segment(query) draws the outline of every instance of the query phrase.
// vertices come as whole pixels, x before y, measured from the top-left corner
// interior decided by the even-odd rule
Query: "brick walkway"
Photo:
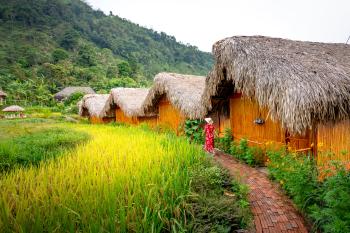
[[[279,186],[270,181],[267,175],[263,172],[248,166],[240,163],[231,157],[219,151],[216,151],[214,156],[215,160],[225,168],[228,169],[231,175],[241,177],[243,182],[249,186],[250,190],[248,197],[254,217],[254,221],[256,233],[266,233],[264,232],[273,233],[307,233],[308,231],[305,223],[302,217],[296,210],[291,202],[280,190]]]

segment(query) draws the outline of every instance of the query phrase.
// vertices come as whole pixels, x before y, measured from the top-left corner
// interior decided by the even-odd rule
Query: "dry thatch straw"
[[[225,82],[233,83],[236,92],[240,92],[246,97],[256,100],[260,106],[268,108],[270,117],[281,120],[282,127],[286,128],[292,133],[304,133],[307,128],[311,128],[314,123],[336,121],[349,118],[350,110],[350,46],[343,44],[332,44],[296,41],[258,36],[252,37],[233,37],[224,39],[214,44],[213,53],[216,61],[214,68],[207,79],[206,89],[203,99],[203,104],[211,109],[211,96],[220,95],[219,91]]]
[[[12,106],[7,107],[2,110],[4,112],[21,112],[25,111],[25,109],[21,107],[16,105],[12,105]]]
[[[152,116],[156,115],[152,112],[146,114],[143,112],[142,105],[150,89],[144,88],[115,88],[110,91],[110,96],[104,108],[104,113],[110,112],[114,110],[115,108],[119,107],[127,117],[135,117]]]
[[[108,94],[88,94],[83,97],[81,101],[80,100],[78,104],[79,110],[79,114],[80,116],[89,117],[98,117],[107,116],[112,117],[114,113],[109,114],[105,114],[103,111],[106,104],[110,95]]]
[[[73,94],[76,93],[91,94],[95,94],[95,92],[92,88],[88,87],[67,87],[62,90],[54,95],[54,98],[57,100],[61,100],[65,99],[69,97]]]
[[[201,98],[203,94],[205,87],[205,77],[202,76],[186,75],[171,73],[160,73],[154,77],[154,83],[147,96],[144,102],[143,107],[145,112],[153,111],[157,111],[158,103],[161,97],[165,95],[172,105],[176,107],[186,118],[193,119],[203,118],[206,114],[206,110],[201,103]]]

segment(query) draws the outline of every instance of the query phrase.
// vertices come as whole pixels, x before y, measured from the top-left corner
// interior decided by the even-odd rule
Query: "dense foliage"
[[[185,135],[189,140],[190,142],[194,142],[200,144],[204,144],[205,140],[205,137],[203,128],[204,122],[201,120],[197,119],[195,120],[186,120],[184,124],[184,131]]]
[[[196,47],[179,43],[174,37],[145,28],[117,16],[107,15],[98,10],[94,10],[84,2],[80,0],[0,0],[0,89],[4,89],[9,94],[9,100],[27,100],[34,104],[41,103],[50,104],[51,95],[67,85],[88,85],[101,92],[107,92],[111,87],[122,86],[146,86],[154,75],[161,71],[170,71],[194,74],[206,74],[213,61],[210,54],[199,51]]]
[[[268,166],[271,176],[278,181],[286,191],[292,198],[295,204],[310,218],[314,221],[314,230],[321,230],[322,232],[333,233],[350,232],[350,216],[349,212],[350,206],[350,173],[341,165],[334,166],[332,170],[332,175],[327,177],[323,180],[320,179],[320,175],[314,160],[310,157],[303,155],[292,154],[288,153],[285,151],[269,151],[268,156],[270,160]]]
[[[223,135],[220,137],[216,136],[215,139],[215,147],[229,154],[235,158],[240,160],[246,163],[251,166],[260,166],[264,164],[264,154],[262,150],[258,147],[248,146],[248,141],[244,138],[239,141],[235,141],[233,140],[232,131],[230,128],[226,128]]]
[[[220,137],[217,135],[215,135],[215,147],[219,148],[220,149],[226,153],[229,153],[230,151],[231,144],[233,139],[232,132],[233,131],[229,128],[226,128],[224,131],[224,135],[221,137]]]

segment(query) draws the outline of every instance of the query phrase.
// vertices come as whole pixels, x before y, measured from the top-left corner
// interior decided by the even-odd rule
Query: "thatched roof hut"
[[[151,112],[146,114],[143,112],[142,105],[150,89],[144,88],[113,88],[110,93],[109,99],[107,101],[103,112],[106,114],[111,111],[117,107],[119,107],[122,111],[127,117],[134,117],[151,116],[155,114]]]
[[[12,106],[7,107],[2,110],[4,112],[21,112],[25,111],[25,109],[21,107],[16,105],[12,105]]]
[[[90,87],[67,87],[62,90],[54,95],[54,97],[55,99],[60,101],[64,99],[68,98],[73,94],[77,93],[90,94],[95,94],[95,91]]]
[[[79,110],[79,115],[85,117],[98,117],[107,116],[112,117],[113,113],[104,114],[103,110],[107,102],[110,95],[108,94],[86,94],[78,104]]]
[[[242,93],[244,97],[255,99],[261,107],[268,107],[270,118],[280,120],[283,127],[287,129],[292,133],[303,133],[315,123],[334,121],[350,118],[350,45],[307,42],[257,36],[251,37],[233,37],[224,39],[214,44],[213,49],[215,64],[206,81],[206,90],[202,100],[204,105],[211,109],[211,96],[220,96],[230,88]]]
[[[7,97],[7,94],[1,90],[0,91],[0,97]]]
[[[160,73],[154,77],[154,83],[147,96],[143,104],[143,110],[146,112],[152,111],[156,111],[157,104],[161,97],[165,95],[172,105],[178,109],[184,117],[191,119],[195,119],[202,118],[206,115],[206,110],[201,103],[201,98],[203,94],[205,87],[205,77],[201,76],[187,75],[171,73]]]

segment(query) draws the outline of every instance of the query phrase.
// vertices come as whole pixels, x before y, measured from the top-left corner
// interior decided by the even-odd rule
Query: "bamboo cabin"
[[[200,99],[201,100],[205,86],[205,77],[200,76],[176,74],[174,73],[160,73],[154,77],[154,83],[143,103],[143,112],[154,112],[158,114],[158,125],[164,128],[168,128],[178,133],[179,133],[183,124],[186,119],[197,119],[206,113],[206,109],[202,107]]]
[[[116,122],[121,123],[136,125],[144,123],[152,127],[157,126],[157,115],[152,112],[145,114],[141,108],[144,100],[150,90],[146,88],[115,88],[111,90],[110,96],[104,108],[104,112],[114,112]]]
[[[89,121],[94,124],[97,124],[113,122],[115,118],[114,117],[114,112],[110,113],[106,114],[107,113],[102,112],[107,101],[109,97],[109,94],[88,94],[87,96],[86,94],[78,104],[79,111],[79,115],[83,117],[88,117]]]
[[[333,44],[295,41],[283,39],[256,36],[252,37],[233,37],[224,39],[214,44],[213,49],[215,64],[206,81],[206,88],[202,100],[203,105],[209,109],[222,108],[229,112],[230,123],[235,141],[245,137],[250,144],[265,147],[268,143],[280,146],[288,145],[291,150],[299,152],[311,152],[316,156],[319,165],[334,159],[349,163],[350,157],[350,103],[350,46],[343,44]]]

